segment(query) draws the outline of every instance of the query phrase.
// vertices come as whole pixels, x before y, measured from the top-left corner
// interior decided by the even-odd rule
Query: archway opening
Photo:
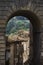
[[[10,18],[8,20],[15,16],[22,16],[27,17],[30,21],[32,25],[33,29],[33,44],[31,39],[31,42],[33,46],[33,58],[30,64],[34,64],[39,63],[40,56],[39,47],[40,44],[38,43],[39,41],[38,42],[39,38],[39,37],[38,33],[40,28],[39,29],[40,25],[40,22],[36,15],[33,13],[29,11],[24,11],[26,10],[22,11],[24,10],[20,11],[18,11],[12,14]],[[39,24],[38,25],[38,23],[39,23]]]
[[[23,64],[26,65],[29,64],[33,57],[33,49],[32,46],[30,47],[30,39],[32,40],[31,37],[33,36],[31,34],[32,33],[32,30],[33,28],[32,28],[32,25],[29,19],[23,16],[16,16],[10,19],[10,20],[8,21],[7,27],[6,27],[6,36],[7,36],[7,40],[9,43],[6,44],[7,47],[7,50],[6,50],[6,62],[7,64],[10,64],[10,61],[12,62],[12,60],[15,62],[14,64],[16,63],[16,65],[20,64],[20,65]],[[14,45],[13,44],[14,48],[15,49],[14,52],[12,51],[12,45],[11,44],[14,42]],[[12,56],[13,57],[13,59],[10,57],[9,56]],[[9,47],[9,50],[8,50],[8,47]],[[14,57],[12,56],[14,54]],[[8,60],[9,60],[9,63],[8,63]],[[9,60],[9,58],[11,59]],[[16,59],[16,61],[14,61]],[[23,60],[21,61],[21,59]],[[11,44],[8,44],[11,43]],[[19,44],[19,43],[21,43]],[[15,48],[15,47],[17,47]],[[22,57],[20,58],[20,57]],[[31,36],[31,37],[30,36]],[[16,44],[16,45],[15,45]],[[9,46],[10,46],[10,47]],[[20,48],[21,47],[21,48]],[[11,52],[12,52],[12,53]],[[18,61],[17,60],[18,60]],[[16,61],[17,61],[17,62]],[[13,63],[12,64],[13,64]]]

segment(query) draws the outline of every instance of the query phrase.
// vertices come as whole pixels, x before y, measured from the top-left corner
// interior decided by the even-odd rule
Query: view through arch
[[[14,64],[19,65],[17,64],[22,65],[24,65],[22,64],[26,65],[30,63],[33,57],[33,51],[31,43],[31,39],[33,41],[32,37],[33,39],[32,34],[32,29],[33,31],[32,25],[29,19],[23,16],[16,16],[12,18],[8,21],[6,28],[6,37],[7,39],[6,38],[7,42],[6,46],[7,44],[6,56],[6,60],[7,64],[11,64],[14,65]],[[9,46],[9,50],[8,48]],[[31,47],[30,48],[30,46],[31,46]],[[9,59],[10,59],[10,60],[9,61]],[[8,63],[8,62],[9,62],[10,63]]]

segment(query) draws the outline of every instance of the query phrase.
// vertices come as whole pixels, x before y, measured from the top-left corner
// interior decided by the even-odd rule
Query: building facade
[[[6,49],[6,36],[5,38],[6,27],[8,20],[14,16],[20,16],[18,15],[24,16],[30,19],[33,26],[33,35],[34,39],[33,37],[34,45],[33,43],[34,47],[34,60],[33,58],[34,64],[38,65],[40,65],[38,64],[43,65],[43,0],[0,0],[0,65],[5,65],[5,59],[6,61],[5,55],[6,57],[6,51],[5,53]],[[33,21],[34,21],[34,22],[33,23]]]

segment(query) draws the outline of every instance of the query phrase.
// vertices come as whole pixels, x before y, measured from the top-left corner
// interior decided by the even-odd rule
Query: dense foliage
[[[17,34],[18,31],[21,30],[29,30],[30,26],[30,21],[25,17],[21,16],[18,16],[14,17],[8,21],[8,23],[6,29],[6,34],[8,34],[12,33]]]

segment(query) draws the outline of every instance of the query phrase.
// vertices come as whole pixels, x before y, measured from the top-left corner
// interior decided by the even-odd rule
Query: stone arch
[[[26,17],[30,19],[33,26],[34,26],[35,30],[35,32],[37,28],[37,32],[38,32],[40,28],[39,29],[40,25],[40,21],[38,17],[34,12],[27,10],[18,10],[16,11],[12,14],[10,15],[7,21],[8,23],[8,20],[15,16],[19,16],[20,15]],[[32,21],[33,18],[34,21]]]
[[[36,14],[30,11],[26,10],[19,10],[17,11],[12,14],[11,15],[8,19],[7,22],[10,21],[8,20],[15,16],[23,16],[28,18],[32,24],[33,28],[33,44],[32,42],[33,46],[33,50],[34,50],[32,63],[31,64],[35,65],[33,64],[37,65],[41,63],[39,63],[40,61],[40,41],[39,43],[40,36],[40,32],[39,34],[40,28],[40,21]]]

